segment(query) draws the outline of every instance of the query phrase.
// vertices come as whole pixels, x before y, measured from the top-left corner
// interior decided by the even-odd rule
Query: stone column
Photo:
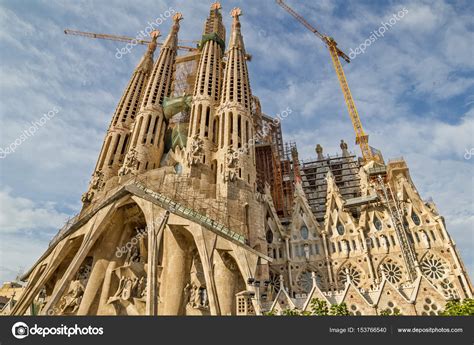
[[[171,230],[169,225],[164,229],[163,244],[163,267],[162,280],[160,286],[160,292],[161,302],[158,307],[158,315],[184,315],[184,307],[183,292],[189,277],[190,271],[191,260],[188,249],[189,247],[189,240],[183,235]]]
[[[235,315],[235,311],[236,277],[235,271],[238,267],[231,267],[234,265],[229,265],[229,263],[226,263],[224,258],[216,252],[214,255],[214,277],[220,309],[221,315]]]
[[[124,220],[123,211],[120,211],[102,237],[102,239],[94,254],[94,260],[92,270],[89,277],[80,306],[76,315],[82,315],[95,314],[99,305],[93,305],[99,303],[98,298],[102,289],[107,268],[110,262],[114,261],[114,257],[116,252],[116,248],[119,242],[122,232]]]

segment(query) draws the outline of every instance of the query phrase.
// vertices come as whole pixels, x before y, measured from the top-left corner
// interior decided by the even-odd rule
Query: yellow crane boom
[[[125,36],[107,34],[103,34],[90,32],[86,32],[68,29],[64,29],[64,33],[68,35],[73,35],[86,37],[117,41],[131,43],[129,42],[135,41],[139,44],[145,45],[151,43],[151,41],[138,39]],[[178,45],[178,49],[192,52],[198,50],[198,48],[195,48],[186,46]],[[158,43],[159,47],[163,43]],[[186,41],[189,42],[195,42],[193,41]]]
[[[310,31],[325,43],[329,51],[344,97],[354,129],[356,137],[356,143],[360,146],[364,162],[377,161],[378,157],[373,154],[368,142],[368,136],[364,131],[356,106],[349,88],[347,80],[340,61],[339,57],[343,58],[346,62],[350,63],[350,58],[337,47],[337,43],[333,38],[321,33],[309,23],[300,15],[290,7],[282,0],[276,0],[277,3]]]

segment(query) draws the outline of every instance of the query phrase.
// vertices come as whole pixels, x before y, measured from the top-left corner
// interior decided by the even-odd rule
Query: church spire
[[[240,48],[245,54],[245,50],[243,40],[241,33],[241,28],[240,17],[242,14],[242,12],[240,8],[234,8],[231,12],[232,18],[233,16],[232,31],[231,38],[229,44],[229,48]]]
[[[156,40],[159,35],[158,31],[151,32],[152,41],[148,46],[147,50],[136,67],[118,104],[104,140],[102,148],[92,176],[88,191],[84,194],[82,199],[84,203],[89,203],[93,198],[94,194],[98,192],[104,188],[106,182],[112,177],[116,176],[119,169],[122,163],[128,146],[131,133],[131,128],[135,120],[143,94],[144,87],[147,83],[153,67],[153,55],[157,46]]]
[[[224,173],[224,179],[220,183],[223,191],[227,189],[226,184],[231,182],[238,178],[249,184],[252,188],[256,188],[255,146],[249,144],[255,137],[255,125],[251,110],[251,93],[246,58],[239,17],[242,13],[239,8],[234,8],[231,13],[233,20],[231,38],[227,52],[227,60],[224,72],[223,87],[218,113],[221,123],[220,139],[216,156],[220,174]]]
[[[241,25],[239,17],[243,14],[240,8],[234,8],[231,13],[233,20],[231,37],[227,54],[227,62],[225,71],[223,91],[221,99],[221,103],[236,102],[243,106],[250,111],[251,105],[250,101],[251,97],[251,93],[247,65],[246,61],[247,57],[241,32]]]
[[[170,31],[161,48],[159,56],[153,67],[149,81],[145,90],[143,99],[140,110],[135,123],[131,137],[131,144],[119,173],[122,176],[134,171],[139,173],[159,167],[164,149],[164,136],[166,131],[167,125],[162,106],[164,98],[170,96],[174,69],[177,52],[178,34],[180,26],[179,23],[183,18],[182,13],[176,13],[173,18],[174,23]]]
[[[199,163],[207,165],[212,169],[217,172],[215,163],[211,162],[211,155],[217,147],[219,136],[220,118],[214,113],[219,101],[223,73],[222,60],[225,47],[225,30],[222,21],[222,16],[220,12],[221,7],[220,3],[216,2],[211,5],[210,14],[205,23],[202,39],[200,44],[201,54],[198,67],[191,110],[191,117],[188,135],[190,144],[187,148],[188,154],[188,167]],[[198,158],[191,154],[193,144],[195,146],[198,141],[201,145],[202,149]]]

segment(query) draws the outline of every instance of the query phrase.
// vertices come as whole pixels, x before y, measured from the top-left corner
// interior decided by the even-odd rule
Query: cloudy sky
[[[85,191],[107,127],[117,103],[134,67],[146,49],[139,45],[119,60],[116,56],[117,48],[124,48],[124,43],[64,35],[65,28],[87,31],[135,36],[171,8],[182,12],[185,18],[181,24],[180,40],[199,40],[204,20],[208,14],[210,1],[120,0],[48,0],[28,1],[0,0],[0,149],[4,150],[45,114],[56,109],[58,113],[8,154],[0,158],[0,282],[12,279],[22,270],[27,270],[47,247],[48,243],[67,218],[80,211],[80,195]],[[324,32],[334,37],[347,54],[355,50],[395,14],[405,9],[406,14],[390,27],[350,63],[344,68],[372,147],[382,149],[385,159],[402,156],[407,160],[413,178],[423,198],[432,198],[447,221],[448,230],[455,239],[472,277],[474,272],[474,176],[473,172],[474,154],[474,112],[473,5],[470,0],[406,1],[314,1],[286,0],[289,4]],[[328,53],[323,44],[271,0],[222,1],[225,22],[230,33],[230,11],[235,5],[243,8],[242,27],[247,50],[254,57],[249,64],[252,92],[260,97],[264,112],[273,116],[290,107],[292,113],[283,123],[285,139],[297,141],[301,159],[313,157],[315,144],[320,143],[327,153],[338,153],[339,139],[346,139],[352,151],[358,151],[353,142],[354,134]],[[172,22],[168,18],[159,29],[166,34]]]

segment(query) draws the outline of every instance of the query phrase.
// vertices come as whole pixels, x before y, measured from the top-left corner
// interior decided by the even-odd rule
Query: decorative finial
[[[148,52],[149,54],[153,54],[156,49],[157,45],[157,38],[161,36],[160,32],[159,30],[155,30],[150,33],[150,36],[152,40],[148,45]]]
[[[157,38],[161,36],[161,32],[159,30],[155,30],[150,33],[150,38],[151,36],[152,40],[156,40]]]
[[[211,5],[211,10],[218,10],[222,8],[221,4],[219,4],[221,3],[217,1],[215,2]]]
[[[233,19],[238,19],[238,17],[242,15],[242,12],[240,8],[236,7],[237,8],[233,8],[231,12],[231,16],[235,18]]]
[[[173,16],[173,21],[176,22],[178,22],[183,19],[183,17],[182,13],[178,12]]]

